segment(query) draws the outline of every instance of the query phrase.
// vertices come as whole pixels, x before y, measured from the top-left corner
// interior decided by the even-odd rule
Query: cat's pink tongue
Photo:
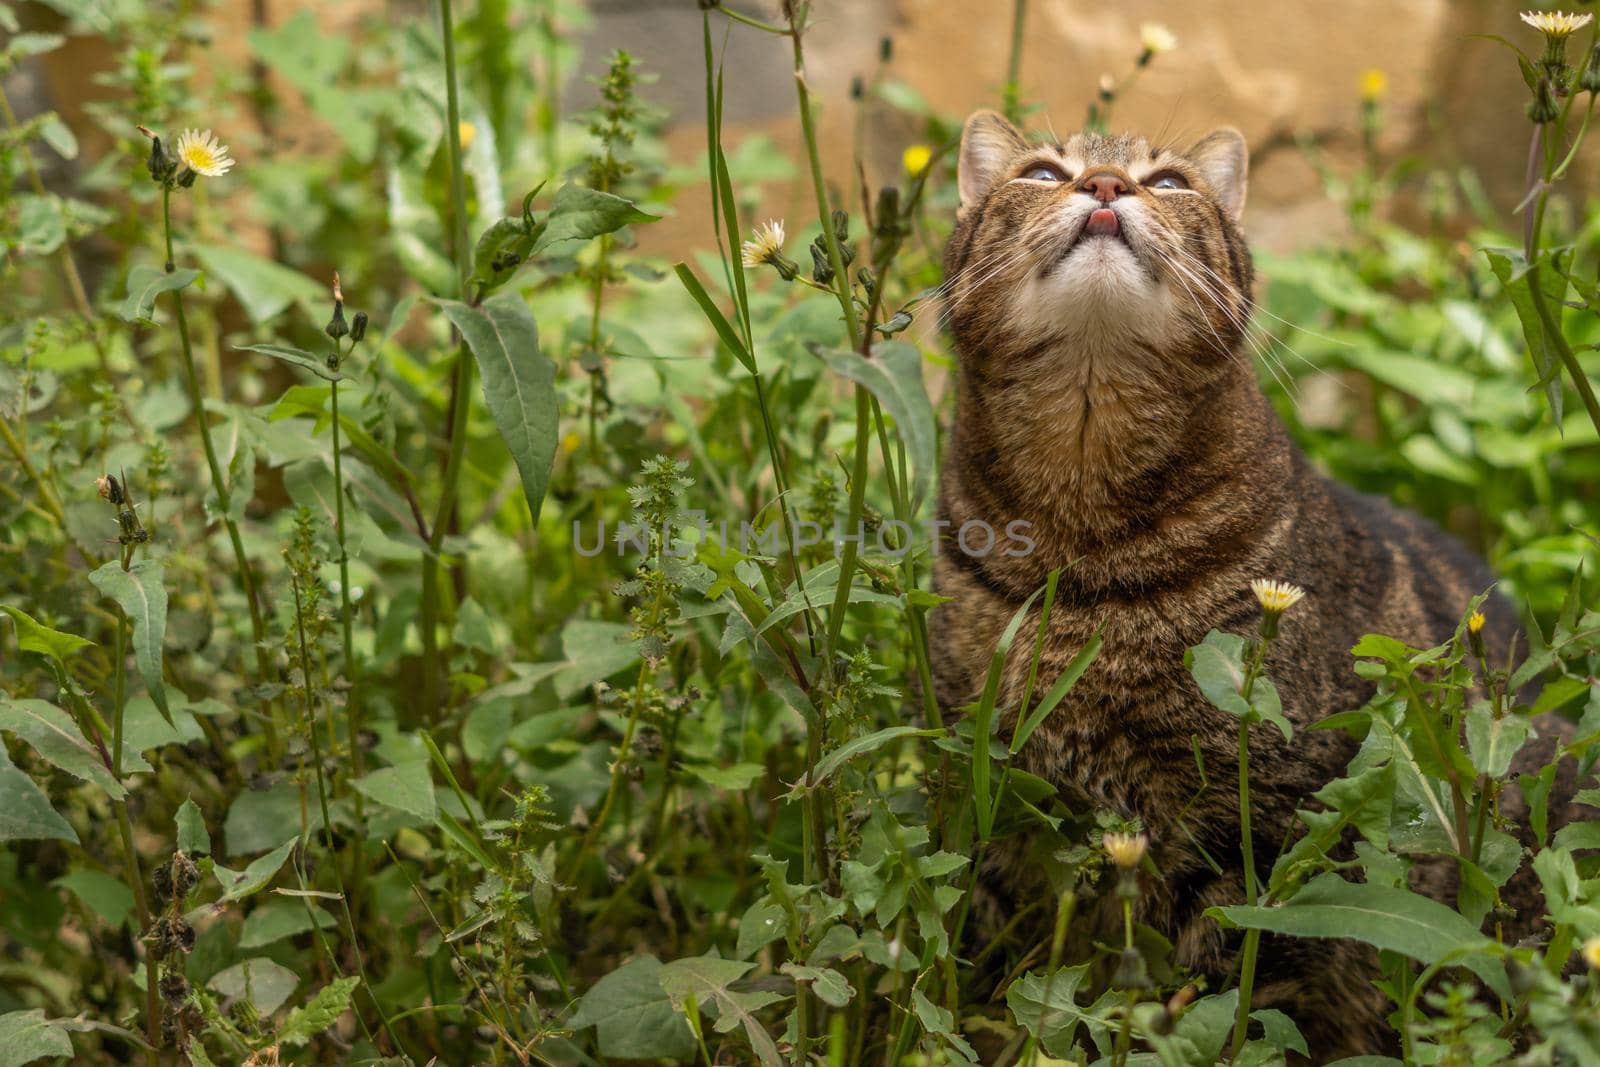
[[[1115,211],[1109,208],[1101,208],[1093,211],[1089,217],[1086,227],[1086,232],[1091,235],[1116,236],[1120,231],[1120,221]]]

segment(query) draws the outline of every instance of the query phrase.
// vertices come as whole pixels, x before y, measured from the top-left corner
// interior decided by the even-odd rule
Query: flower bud
[[[349,334],[350,330],[344,316],[343,300],[335,300],[334,310],[331,318],[325,327],[325,333],[332,338],[337,340]]]
[[[141,125],[136,128],[151,141],[151,147],[147,162],[147,169],[152,179],[158,183],[165,184],[170,180],[176,168],[176,162],[165,152],[160,137],[148,128]]]
[[[809,248],[813,261],[813,278],[817,283],[825,285],[831,283],[834,273],[825,248],[819,247],[820,243],[820,239],[812,243]]]
[[[1559,116],[1559,109],[1555,97],[1555,90],[1549,77],[1545,76],[1540,78],[1535,89],[1534,99],[1527,105],[1527,114],[1530,120],[1537,124],[1545,124],[1553,121]]]
[[[362,311],[356,313],[352,319],[350,335],[352,341],[358,342],[363,339],[368,325],[369,318],[366,312]]]
[[[1579,88],[1593,94],[1600,95],[1600,43],[1590,50],[1588,59],[1578,76],[1577,83]]]
[[[1150,988],[1151,984],[1147,968],[1141,953],[1135,948],[1129,947],[1123,949],[1118,958],[1118,965],[1111,981],[1111,985],[1116,988],[1126,990]]]
[[[160,993],[164,999],[170,1002],[179,1002],[187,998],[190,989],[188,981],[182,974],[168,969],[162,976],[159,982]]]
[[[177,176],[176,183],[179,187],[187,189],[194,185],[198,177],[198,173],[191,169],[186,168]]]

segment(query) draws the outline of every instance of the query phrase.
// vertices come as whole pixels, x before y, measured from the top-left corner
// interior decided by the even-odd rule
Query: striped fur
[[[1236,224],[1245,186],[1242,140],[1225,130],[1184,153],[1131,136],[1076,135],[1062,144],[1030,143],[990,112],[969,119],[962,152],[962,204],[946,255],[948,318],[960,359],[956,406],[942,471],[940,517],[952,524],[1029,522],[1036,548],[1027,558],[969,556],[946,544],[936,566],[937,591],[954,599],[934,614],[937,696],[951,715],[976,698],[1001,630],[1052,568],[1063,568],[1037,687],[1041,693],[1098,627],[1105,637],[1101,656],[1021,753],[1021,767],[1052,782],[1075,809],[1106,808],[1144,821],[1162,880],[1148,886],[1139,917],[1174,941],[1177,962],[1223,988],[1240,942],[1201,914],[1243,898],[1236,793],[1236,720],[1205,702],[1183,666],[1183,652],[1214,628],[1248,633],[1259,615],[1247,584],[1260,576],[1302,585],[1308,596],[1285,617],[1268,666],[1297,727],[1365,702],[1371,688],[1353,672],[1349,651],[1362,634],[1379,631],[1423,647],[1446,638],[1471,598],[1493,582],[1485,566],[1427,521],[1328,481],[1297,451],[1258,386],[1244,340],[1253,280],[1250,254]],[[1289,1011],[1307,1034],[1315,1062],[1394,1049],[1373,954],[1352,942],[1266,941],[1256,1003]],[[1252,789],[1256,855],[1264,882],[1306,796],[1344,771],[1354,744],[1339,731],[1298,731],[1292,744],[1268,728],[1252,733]],[[1049,892],[1043,866],[1014,838],[984,873],[984,885],[1003,909]],[[1097,200],[1079,187],[1082,174],[1113,172],[1130,190],[1113,203],[1125,239],[1079,236]],[[1001,736],[1009,736],[1032,649],[1020,640],[1003,675]],[[1421,862],[1412,879],[1422,889],[1453,902],[1453,867]],[[1116,922],[1115,901],[1086,906],[1089,929],[1109,938]],[[1503,648],[1512,640],[1509,606],[1490,605],[1494,640]],[[1506,893],[1512,902],[1538,897],[1526,870]],[[1027,180],[1041,163],[1058,168],[1068,181]],[[1572,793],[1568,774],[1551,806],[1554,822]],[[1161,173],[1175,173],[1189,189],[1150,188]],[[1550,752],[1549,739],[1523,760],[1530,766]],[[1209,785],[1203,785],[1191,746],[1202,751]],[[1201,847],[1225,868],[1218,877],[1201,858]],[[1521,811],[1512,787],[1507,809]]]

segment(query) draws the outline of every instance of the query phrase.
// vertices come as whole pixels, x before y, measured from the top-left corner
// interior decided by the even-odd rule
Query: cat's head
[[[1232,128],[1215,131],[1185,150],[1126,135],[1077,134],[1060,143],[1029,140],[995,112],[979,111],[964,126],[959,163],[960,209],[946,255],[946,290],[949,318],[963,355],[1004,373],[1008,361],[1063,355],[1164,371],[1220,366],[1239,348],[1250,309],[1252,265],[1237,224],[1245,200],[1247,153],[1242,136]]]

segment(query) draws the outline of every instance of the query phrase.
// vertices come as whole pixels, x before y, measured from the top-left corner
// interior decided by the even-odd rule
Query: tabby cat
[[[1214,629],[1252,633],[1260,615],[1249,582],[1271,578],[1303,586],[1307,596],[1286,615],[1266,665],[1296,728],[1365,702],[1372,688],[1352,671],[1351,648],[1364,633],[1383,632],[1423,648],[1449,637],[1471,598],[1493,584],[1487,568],[1426,520],[1328,480],[1299,453],[1259,387],[1244,339],[1252,304],[1252,260],[1238,227],[1246,191],[1247,150],[1239,132],[1223,128],[1185,150],[1131,136],[1075,135],[1063,143],[1030,141],[997,114],[979,111],[966,122],[959,161],[960,210],[946,253],[947,311],[959,358],[956,408],[943,467],[939,516],[952,530],[978,520],[997,530],[1025,520],[1034,551],[977,555],[944,545],[935,571],[938,592],[954,599],[935,614],[936,693],[952,715],[976,698],[1001,631],[1053,568],[1062,568],[1037,686],[1041,692],[1098,627],[1105,641],[1097,660],[1022,751],[1021,767],[1052,782],[1075,810],[1107,809],[1143,822],[1161,878],[1147,885],[1137,918],[1172,939],[1176,962],[1224,989],[1235,967],[1241,935],[1223,931],[1203,911],[1243,900],[1236,783],[1237,720],[1206,702],[1183,665],[1184,651]],[[1316,1062],[1395,1049],[1374,952],[1351,942],[1267,938],[1262,944],[1254,1006],[1285,1009],[1301,1026]],[[1269,727],[1252,732],[1252,803],[1256,860],[1263,885],[1306,797],[1343,772],[1357,744],[1339,730],[1296,731],[1292,744]],[[983,886],[1003,907],[1051,897],[1041,866],[1022,842],[988,865]],[[1004,673],[999,705],[1016,711],[1033,644],[1019,640]],[[1419,861],[1411,880],[1422,891],[1454,903],[1453,864]],[[1513,641],[1510,605],[1489,601],[1487,639],[1500,656]],[[1542,767],[1562,726],[1550,720],[1522,756],[1523,769]],[[1574,791],[1569,759],[1550,810],[1557,825]],[[1538,898],[1527,866],[1506,891],[1510,904]],[[1101,901],[1099,920],[1080,911],[1080,924],[1115,922],[1114,901]],[[1526,805],[1512,786],[1504,810],[1521,823]],[[1203,788],[1190,740],[1197,737],[1211,785]],[[1218,876],[1202,858],[1201,847],[1225,869]],[[1507,929],[1509,941],[1537,931]]]

